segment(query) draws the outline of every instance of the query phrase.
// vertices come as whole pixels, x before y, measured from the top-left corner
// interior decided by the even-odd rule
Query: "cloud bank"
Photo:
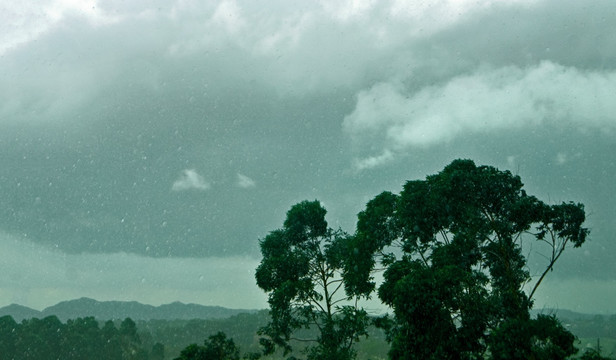
[[[544,199],[573,200],[587,204],[594,237],[588,249],[605,247],[603,263],[569,259],[563,270],[570,274],[614,274],[611,267],[614,203],[606,194],[614,193],[613,182],[605,181],[616,176],[613,124],[616,62],[615,2],[607,0],[585,2],[573,0],[327,1],[310,2],[221,0],[217,1],[103,1],[12,1],[7,11],[0,11],[0,190],[0,228],[67,253],[133,253],[156,257],[258,255],[258,239],[280,225],[289,206],[305,199],[325,200],[332,223],[352,233],[358,212],[381,190],[399,191],[402,182],[435,173],[454,158],[465,157],[520,173],[532,193]]]
[[[396,82],[380,83],[358,94],[355,110],[344,118],[344,129],[352,137],[359,141],[372,141],[376,137],[383,138],[386,145],[383,155],[368,158],[355,163],[358,169],[369,168],[390,160],[392,152],[402,152],[414,147],[426,147],[441,144],[463,136],[484,135],[519,129],[531,130],[543,126],[552,125],[580,130],[597,129],[604,131],[613,131],[616,127],[616,103],[613,98],[616,93],[616,72],[585,71],[545,61],[535,66],[524,68],[512,66],[494,69],[480,69],[471,74],[455,77],[442,84],[426,87],[416,92],[409,91],[401,84]]]

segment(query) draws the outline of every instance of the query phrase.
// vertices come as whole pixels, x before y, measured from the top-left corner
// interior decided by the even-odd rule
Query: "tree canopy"
[[[141,345],[141,341],[137,333],[135,324],[129,317],[122,321],[119,330],[111,320],[106,322],[101,329],[95,317],[88,317],[72,319],[63,324],[56,316],[49,316],[42,319],[34,318],[24,320],[20,323],[15,322],[11,316],[2,316],[0,320],[0,360],[9,359],[97,359],[120,360],[148,360],[148,353]]]
[[[552,317],[542,316],[534,319],[529,316],[533,296],[538,287],[567,247],[579,247],[584,243],[589,232],[583,225],[585,214],[583,205],[571,202],[554,205],[549,205],[526,193],[519,177],[489,166],[477,166],[470,160],[455,160],[439,173],[422,180],[407,181],[400,194],[383,192],[370,201],[358,216],[356,234],[348,239],[349,256],[344,257],[344,283],[349,295],[370,297],[375,291],[381,300],[393,310],[393,318],[382,318],[377,323],[386,329],[391,343],[390,358],[395,359],[561,359],[574,353],[573,336]],[[522,251],[525,243],[538,241],[549,245],[548,262],[536,278],[531,277]],[[384,269],[383,282],[377,287],[373,276],[377,268]]]
[[[239,348],[235,344],[234,339],[228,339],[224,332],[218,332],[204,341],[204,345],[200,346],[196,344],[191,344],[181,351],[180,356],[174,360],[240,360]]]
[[[270,306],[271,322],[260,331],[266,353],[272,353],[276,347],[282,348],[285,354],[292,350],[291,343],[295,341],[311,344],[307,350],[307,359],[324,359],[341,360],[354,358],[353,343],[366,333],[368,318],[366,312],[358,307],[354,301],[345,294],[341,275],[343,260],[347,251],[345,247],[348,235],[342,231],[329,228],[325,219],[326,211],[318,201],[304,201],[293,206],[288,212],[282,228],[271,232],[260,242],[261,251],[263,258],[256,271],[257,285],[269,294],[268,301]],[[299,329],[310,329],[317,331],[317,337],[297,335]]]

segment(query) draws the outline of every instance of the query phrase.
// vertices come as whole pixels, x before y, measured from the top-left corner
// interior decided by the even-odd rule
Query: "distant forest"
[[[253,313],[244,313],[221,319],[166,320],[112,321],[95,320],[94,318],[81,318],[60,322],[53,316],[40,319],[25,319],[20,323],[14,322],[10,316],[0,317],[0,360],[11,359],[28,359],[37,360],[60,359],[109,359],[171,360],[177,358],[182,350],[192,344],[201,344],[210,336],[221,331],[234,341],[242,354],[259,352],[259,344],[257,331],[269,321],[268,311],[265,310]],[[576,345],[581,350],[577,356],[583,355],[586,348],[596,349],[599,344],[602,356],[612,359],[616,358],[616,316],[588,315],[564,312],[559,318],[578,338]],[[387,359],[387,352],[389,348],[382,330],[372,327],[369,332],[369,337],[356,345],[359,360]],[[262,359],[286,359],[280,353]]]

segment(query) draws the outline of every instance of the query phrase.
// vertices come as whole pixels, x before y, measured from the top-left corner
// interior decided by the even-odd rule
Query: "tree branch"
[[[528,297],[530,301],[534,295],[534,294],[541,283],[547,274],[548,272],[552,270],[554,265],[558,259],[564,251],[567,243],[566,237],[562,242],[558,242],[558,247],[557,244],[556,238],[552,230],[553,229],[549,229],[550,236],[552,239],[552,256],[550,261],[548,265],[541,275],[537,282],[530,293]]]

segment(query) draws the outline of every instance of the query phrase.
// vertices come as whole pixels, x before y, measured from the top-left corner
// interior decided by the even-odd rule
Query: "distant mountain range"
[[[253,313],[257,310],[231,309],[218,306],[207,306],[195,304],[186,304],[178,302],[156,306],[148,305],[133,301],[129,302],[121,301],[98,301],[87,297],[68,301],[64,301],[40,311],[16,304],[10,305],[0,308],[0,316],[11,315],[17,322],[31,318],[42,318],[53,315],[57,316],[62,321],[83,317],[92,316],[99,320],[122,319],[129,317],[134,320],[152,320],[156,319],[165,320],[215,319],[227,318],[240,313]]]
[[[196,304],[188,304],[177,302],[156,306],[148,305],[133,301],[99,301],[85,297],[79,299],[64,301],[40,311],[21,305],[13,304],[0,308],[0,316],[11,315],[16,321],[20,322],[24,319],[37,318],[42,318],[53,315],[57,316],[62,321],[83,317],[92,316],[99,320],[122,319],[129,317],[134,320],[180,320],[203,319],[224,319],[242,313],[254,313],[259,310],[233,309],[217,306],[208,306]],[[542,309],[540,310],[532,310],[531,314],[535,315],[539,313],[554,314],[560,319],[575,320],[589,320],[597,315],[591,314],[585,314],[562,309]]]

